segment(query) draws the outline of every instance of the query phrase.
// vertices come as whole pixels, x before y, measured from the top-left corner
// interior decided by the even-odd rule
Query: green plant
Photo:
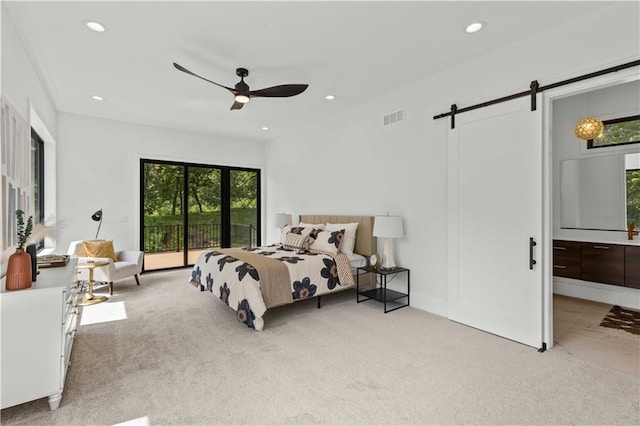
[[[18,249],[23,249],[27,241],[33,230],[33,217],[29,216],[25,227],[24,217],[24,213],[21,209],[16,210],[17,224],[18,245]]]

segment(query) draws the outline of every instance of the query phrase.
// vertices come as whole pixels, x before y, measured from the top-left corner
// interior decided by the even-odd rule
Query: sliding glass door
[[[217,168],[194,166],[187,166],[188,180],[188,203],[189,208],[187,232],[188,250],[188,264],[194,264],[201,252],[211,248],[222,247],[221,233],[221,208],[222,204],[221,191],[221,170]]]
[[[260,170],[141,159],[141,244],[145,254],[144,271],[188,266],[194,264],[201,252],[216,248],[253,246],[260,245]]]
[[[185,171],[184,167],[177,165],[154,163],[143,163],[143,169],[144,175],[142,196],[143,236],[145,256],[145,266],[147,270],[184,266],[183,226],[185,221],[184,184]]]
[[[230,170],[230,191],[229,195],[230,205],[230,223],[232,224],[230,246],[233,247],[242,247],[259,245],[258,240],[258,226],[259,220],[258,197],[258,181],[259,175],[256,171],[244,170]]]

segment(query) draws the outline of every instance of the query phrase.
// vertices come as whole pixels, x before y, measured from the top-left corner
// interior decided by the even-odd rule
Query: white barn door
[[[542,103],[538,94],[537,111],[531,111],[530,98],[525,97],[461,114],[455,116],[455,129],[449,130],[449,266],[449,319],[537,348],[543,347],[543,281],[541,256],[543,199],[542,188]]]

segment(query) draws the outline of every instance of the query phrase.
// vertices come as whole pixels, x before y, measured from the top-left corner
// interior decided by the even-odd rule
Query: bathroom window
[[[640,143],[640,114],[633,116],[625,117],[603,121],[604,127],[603,131],[600,137],[593,139],[587,141],[587,148],[591,149],[636,143]]]

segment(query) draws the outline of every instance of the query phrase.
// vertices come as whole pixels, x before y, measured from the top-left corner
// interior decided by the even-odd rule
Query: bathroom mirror
[[[640,228],[640,153],[612,155],[566,160],[562,161],[560,170],[561,228],[600,230],[627,231],[627,222],[635,222],[635,229]]]

